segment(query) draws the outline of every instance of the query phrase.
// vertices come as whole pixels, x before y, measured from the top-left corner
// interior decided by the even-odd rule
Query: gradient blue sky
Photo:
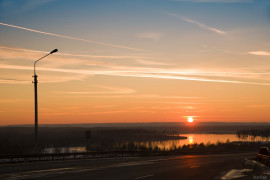
[[[124,0],[120,1],[112,0],[75,0],[0,0],[0,124],[31,124],[33,120],[33,85],[31,81],[33,61],[55,48],[59,48],[59,53],[50,56],[38,63],[40,110],[40,122],[44,124],[61,123],[124,122],[185,121],[188,116],[193,116],[196,121],[269,121],[270,95],[269,97],[270,82],[270,0]]]

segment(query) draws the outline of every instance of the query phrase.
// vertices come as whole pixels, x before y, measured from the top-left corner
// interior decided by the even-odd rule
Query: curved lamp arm
[[[34,75],[36,75],[35,68],[37,62],[46,57],[49,56],[49,55],[54,53],[58,51],[58,49],[55,49],[46,55],[42,57],[34,62]]]

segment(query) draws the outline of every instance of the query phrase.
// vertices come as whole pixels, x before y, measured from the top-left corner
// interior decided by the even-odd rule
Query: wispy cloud
[[[262,72],[256,72],[255,70],[239,69],[210,69],[212,68],[201,69],[177,68],[176,65],[142,59],[136,59],[136,61],[142,65],[148,65],[149,67],[126,65],[122,65],[118,63],[88,60],[87,58],[60,57],[62,56],[56,55],[48,58],[46,64],[41,64],[37,69],[41,71],[54,72],[56,73],[44,73],[44,75],[40,77],[42,83],[65,82],[74,80],[78,81],[85,80],[88,76],[99,75],[127,77],[153,78],[164,79],[187,80],[191,81],[210,82],[228,83],[241,84],[270,85],[269,80],[270,73],[266,70]],[[12,58],[12,62],[2,61],[0,64],[0,83],[19,84],[24,84],[31,83],[29,80],[29,71],[33,71],[33,67],[25,65],[30,63],[23,60],[26,58],[33,60],[34,55],[39,57],[40,53],[44,53],[43,51],[21,50],[11,48],[3,47],[0,46],[0,58]],[[111,89],[111,91],[119,91],[116,89]],[[84,69],[81,68],[83,64]],[[153,67],[157,65],[159,67]],[[86,91],[81,93],[87,93]]]
[[[126,94],[135,93],[136,91],[134,89],[119,87],[104,86],[100,85],[93,85],[96,87],[101,88],[106,90],[105,92],[104,90],[98,91],[81,91],[65,92],[60,92],[62,93],[78,95],[82,95],[95,94]]]
[[[125,71],[119,70],[94,70],[70,69],[56,68],[52,68],[40,67],[39,70],[42,71],[58,72],[67,73],[77,74],[90,75],[106,75],[110,76],[131,77],[152,78],[164,79],[185,80],[194,81],[207,82],[228,83],[241,84],[262,85],[270,85],[270,83],[259,82],[247,81],[234,80],[218,79],[212,79],[201,76],[195,73],[194,75],[198,75],[193,77],[185,76],[182,71],[182,74],[184,75],[174,74],[168,70],[167,69],[167,73],[168,74],[159,72],[159,69],[152,69],[152,72],[148,72],[148,73],[143,70],[139,68],[136,70],[123,70]],[[20,66],[16,65],[0,64],[0,69],[6,69],[27,70],[33,70],[33,66]],[[212,76],[214,77],[218,77],[218,74],[213,73]],[[253,73],[251,74],[255,74],[257,73]]]
[[[28,61],[34,61],[44,55],[48,53],[49,52],[39,51],[34,51],[22,49],[9,48],[7,47],[0,46],[0,57],[1,59],[12,60],[16,61],[20,60],[20,63],[25,63]],[[49,57],[51,58],[46,59],[46,65],[54,67],[58,67],[62,65],[76,65],[84,63],[86,63],[87,62],[85,60],[77,58],[69,57],[69,58],[61,56],[58,55],[60,54],[54,54],[56,55]],[[91,64],[95,64],[97,65],[103,63],[99,61],[89,60],[88,59],[87,63]]]
[[[116,114],[129,112],[130,111],[120,110],[111,110],[109,111],[105,109],[106,110],[102,111],[101,110],[99,111],[94,111],[83,112],[76,108],[77,109],[73,109],[71,106],[71,108],[67,108],[63,109],[66,111],[60,110],[62,109],[57,110],[57,113],[55,109],[41,109],[43,110],[40,114],[43,116],[58,116],[58,115],[60,116],[65,115],[78,114],[78,112],[78,111],[80,112],[79,114],[82,115],[100,114]],[[65,110],[69,110],[68,112]],[[93,109],[93,107],[90,108]],[[95,106],[94,108],[96,109]],[[105,106],[103,107],[105,108]],[[109,107],[108,105],[107,107]],[[100,109],[99,107],[98,109]]]
[[[11,8],[15,6],[21,6],[19,7],[23,10],[28,10],[36,8],[48,3],[50,3],[54,1],[57,1],[55,0],[30,0],[16,1],[4,0],[1,2],[1,6],[2,6],[6,8]]]
[[[201,77],[190,77],[174,75],[165,75],[161,74],[141,73],[128,73],[130,74],[124,73],[114,73],[109,75],[113,75],[118,76],[135,77],[151,78],[166,79],[184,80],[194,81],[209,82],[227,83],[242,84],[263,85],[270,85],[270,83],[250,82],[248,81],[230,80],[218,79],[212,79]]]
[[[49,51],[42,51],[26,49],[22,48],[18,48],[2,46],[0,44],[0,50],[2,49],[6,51],[1,51],[1,52],[0,56],[4,58],[27,58],[24,56],[28,56],[32,58],[31,59],[33,58],[33,54],[29,54],[32,53],[45,54],[49,53]],[[109,55],[111,56],[103,55],[97,55],[81,54],[77,54],[65,53],[57,52],[59,53],[55,54],[56,56],[60,55],[62,56],[77,57],[88,58],[107,59],[162,59],[160,58],[148,56],[138,55],[125,55],[127,56],[119,55]],[[27,52],[25,53],[22,52]]]
[[[94,112],[80,113],[80,115],[84,115],[97,114],[113,114],[126,113],[130,111],[116,110],[114,111],[100,111]]]
[[[249,3],[254,1],[252,0],[174,0],[172,1],[183,2],[190,2],[205,3]]]
[[[112,108],[117,106],[114,105],[94,105],[96,106],[91,106],[91,108],[103,109],[104,108]]]
[[[38,7],[39,7],[48,3],[50,3],[56,0],[24,0],[24,1],[21,7],[23,11],[26,11],[37,8]]]
[[[43,116],[59,116],[68,115],[72,113],[64,112],[51,112],[47,113],[41,112],[40,114]]]
[[[265,108],[270,106],[270,105],[264,104],[255,104],[253,105],[248,105],[248,108]]]
[[[270,52],[262,51],[251,51],[253,52],[248,52],[249,54],[263,56],[270,56]]]
[[[216,28],[211,27],[204,24],[188,18],[175,14],[168,12],[163,12],[166,14],[180,19],[186,22],[194,24],[202,28],[218,34],[223,35],[228,34],[224,31],[220,30]]]
[[[118,94],[119,95],[111,94],[106,95],[100,94],[94,94],[92,95],[82,94],[80,95],[84,97],[99,98],[124,98],[122,97],[128,98],[132,98],[139,99],[137,98],[148,99],[190,99],[197,99],[201,97],[197,97],[181,96],[165,96],[154,94],[127,94],[123,96],[123,93],[122,95]],[[78,93],[77,95],[79,95]]]
[[[137,59],[136,61],[141,64],[148,65],[174,65],[172,64],[166,63],[154,61],[145,60],[141,59]]]
[[[145,33],[140,33],[136,34],[136,37],[144,39],[146,39],[159,40],[162,36],[162,34],[157,32],[143,32]]]
[[[12,103],[21,101],[25,101],[27,99],[0,99],[0,103]]]
[[[30,82],[26,80],[12,79],[5,79],[1,78],[0,80],[0,84],[27,84]]]
[[[54,74],[47,73],[40,77],[39,76],[40,83],[60,83],[72,81],[82,81],[91,75],[79,74],[64,74],[66,75]],[[0,84],[31,84],[32,82],[29,73],[19,72],[18,72],[14,75],[13,71],[6,73],[0,73]],[[12,70],[11,68],[10,70]],[[7,72],[6,70],[5,72]]]
[[[8,0],[1,0],[0,3],[1,13],[5,14],[6,15],[14,14],[18,14],[32,10],[53,2],[57,0],[12,0],[14,1]]]
[[[27,28],[19,26],[8,24],[0,22],[0,26],[1,25],[9,27],[12,27],[18,29],[20,29],[33,32],[42,34],[46,34],[47,35],[59,37],[69,39],[91,43],[102,45],[113,47],[125,49],[136,51],[143,51],[143,50],[135,48],[125,46],[121,46],[121,45],[107,43],[95,41],[79,38],[68,36],[62,35],[51,33],[46,32],[32,29]]]

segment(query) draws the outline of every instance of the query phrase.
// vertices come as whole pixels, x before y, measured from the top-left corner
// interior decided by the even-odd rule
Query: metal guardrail
[[[106,151],[102,152],[98,151],[96,152],[87,152],[65,153],[59,153],[37,154],[0,154],[0,164],[11,163],[19,163],[30,162],[43,161],[64,160],[77,159],[96,158],[119,157],[124,157],[143,156],[174,155],[178,154],[185,155],[197,155],[199,154],[196,152],[186,152],[164,151]],[[270,156],[262,155],[263,154],[258,154],[256,159],[261,159],[266,161],[266,160],[270,162]],[[203,153],[198,153],[200,154],[212,154],[214,153],[205,152]],[[241,153],[243,152],[239,152],[237,153]]]
[[[45,161],[56,160],[75,159],[96,158],[113,157],[123,157],[134,156],[163,155],[168,155],[171,153],[167,151],[162,152],[138,151],[108,151],[106,152],[88,152],[68,153],[62,153],[42,154],[12,154],[0,155],[0,163],[19,163],[24,162]]]

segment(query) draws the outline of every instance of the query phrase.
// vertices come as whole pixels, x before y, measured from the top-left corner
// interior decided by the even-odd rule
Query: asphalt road
[[[237,154],[215,155],[193,155],[171,156],[134,157],[116,158],[92,159],[71,160],[59,161],[42,162],[18,164],[0,165],[0,179],[10,179],[14,180],[19,179],[44,179],[77,180],[81,179],[98,180],[140,180],[144,179],[149,180],[175,180],[173,179],[182,180],[221,179],[270,179],[270,171],[267,167],[253,160],[255,153],[251,153],[247,154]]]

